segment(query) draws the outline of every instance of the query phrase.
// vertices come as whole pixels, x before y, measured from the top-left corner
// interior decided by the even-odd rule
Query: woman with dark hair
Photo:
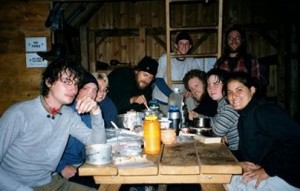
[[[216,116],[210,117],[211,121],[211,126],[214,134],[218,136],[223,137],[224,142],[228,144],[228,147],[234,155],[238,158],[238,152],[237,154],[239,138],[237,129],[237,125],[239,116],[238,114],[226,100],[224,87],[226,83],[228,76],[228,72],[224,70],[216,69],[211,69],[207,74],[207,92],[211,99],[217,101],[218,105],[217,112]]]
[[[231,183],[227,185],[229,190],[249,191],[254,190],[300,190],[300,168],[299,164],[300,158],[300,126],[280,107],[272,103],[268,103],[265,99],[255,96],[257,87],[250,76],[245,73],[232,73],[227,82],[226,88],[227,98],[232,107],[237,110],[240,115],[238,123],[239,141],[240,161],[243,171],[243,175],[233,176]]]

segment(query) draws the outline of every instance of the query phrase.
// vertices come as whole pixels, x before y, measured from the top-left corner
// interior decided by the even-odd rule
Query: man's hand
[[[144,95],[140,95],[138,96],[134,96],[130,98],[130,102],[131,104],[134,103],[143,104],[147,104],[147,101]]]
[[[74,166],[70,165],[68,165],[61,171],[61,175],[65,178],[68,179],[72,177],[76,174],[77,170]]]
[[[100,109],[96,101],[92,99],[88,96],[84,96],[86,97],[83,97],[77,100],[76,107],[77,110],[79,114],[85,113],[89,113],[90,112],[92,114],[98,114],[100,113]]]

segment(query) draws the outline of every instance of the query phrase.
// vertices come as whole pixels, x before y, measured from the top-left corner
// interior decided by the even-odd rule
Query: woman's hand
[[[265,171],[260,165],[257,165],[251,162],[246,161],[244,162],[240,162],[240,164],[243,170],[242,181],[246,182],[244,183],[248,183],[252,180],[256,179],[255,189],[256,188],[257,188],[261,181],[262,181],[268,178],[269,176]]]
[[[260,169],[258,168],[262,168],[260,166],[253,163],[252,162],[244,161],[245,162],[240,162],[240,164],[243,170],[243,173],[250,171]]]
[[[256,179],[255,189],[256,188],[257,188],[261,181],[266,180],[269,176],[265,171],[263,168],[259,168],[261,169],[258,169],[250,171],[247,172],[242,175],[242,181],[244,181],[246,183],[250,182],[251,180]]]
[[[199,118],[199,114],[193,111],[189,111],[188,114],[188,116],[189,120],[193,121],[193,119],[198,118]]]

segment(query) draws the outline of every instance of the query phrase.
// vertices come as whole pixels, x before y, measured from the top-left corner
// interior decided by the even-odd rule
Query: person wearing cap
[[[91,187],[97,188],[100,186],[95,184],[92,176],[78,176],[77,168],[85,161],[85,145],[72,136],[70,136],[63,154],[61,159],[56,169],[56,173],[60,174],[64,178],[68,179],[70,181],[82,184]],[[93,75],[88,72],[85,72],[84,78],[78,85],[79,90],[73,103],[69,105],[77,114],[76,104],[79,99],[85,98],[89,98],[96,102],[96,98],[98,90],[98,83],[96,79]],[[81,118],[81,120],[85,123],[87,127],[91,128],[91,117],[89,112],[78,114]]]
[[[174,84],[170,87],[167,83],[167,65],[166,52],[159,58],[159,64],[158,71],[155,78],[155,86],[153,92],[153,99],[158,100],[160,107],[161,111],[166,115],[168,108],[168,100],[170,96],[177,87],[181,93],[185,93],[185,89],[183,84]],[[194,58],[188,57],[172,57],[171,60],[171,81],[182,81],[185,74],[189,71],[193,69],[200,69],[200,68]],[[183,31],[183,32],[178,33],[175,40],[174,51],[171,55],[185,55],[189,53],[192,47],[193,43],[191,36],[187,32]],[[191,109],[193,108],[188,108]]]
[[[118,114],[122,114],[132,110],[137,111],[143,111],[148,102],[152,97],[152,84],[158,68],[158,62],[155,60],[147,56],[145,56],[138,64],[135,68],[126,67],[118,68],[114,69],[108,76],[109,82],[109,91],[107,96],[112,99],[118,110]]]

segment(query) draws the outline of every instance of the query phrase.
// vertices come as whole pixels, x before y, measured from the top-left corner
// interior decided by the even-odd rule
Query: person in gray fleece
[[[79,184],[73,183],[57,175],[53,174],[57,166],[64,151],[67,142],[70,134],[85,144],[106,143],[105,129],[100,108],[96,102],[88,97],[84,97],[78,101],[76,106],[78,113],[91,112],[92,128],[87,128],[77,113],[71,108],[65,105],[72,103],[78,91],[78,82],[82,80],[84,68],[79,64],[69,60],[63,59],[51,62],[42,74],[41,95],[31,100],[21,102],[13,105],[5,111],[0,120],[0,190],[10,191],[67,190],[77,191],[82,190],[96,190]]]

